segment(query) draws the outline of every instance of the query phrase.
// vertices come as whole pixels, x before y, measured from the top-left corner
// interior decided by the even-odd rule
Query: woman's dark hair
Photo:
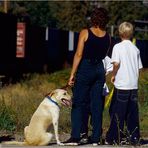
[[[107,24],[109,20],[108,12],[105,8],[99,7],[101,8],[95,8],[92,13],[91,16],[91,25],[96,27],[100,27],[99,28],[104,30],[105,29]]]

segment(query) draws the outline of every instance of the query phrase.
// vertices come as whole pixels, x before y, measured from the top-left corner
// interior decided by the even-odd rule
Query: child
[[[142,67],[141,59],[140,57],[140,53],[138,49],[130,40],[132,36],[133,32],[133,27],[131,23],[127,22],[123,22],[119,27],[119,33],[121,40],[121,42],[117,44],[113,47],[112,57],[113,69],[111,80],[111,81],[114,85],[114,92],[109,112],[110,112],[110,126],[106,136],[106,143],[112,144],[115,143],[120,144],[122,140],[125,136],[123,131],[124,129],[124,125],[126,122],[127,129],[126,138],[127,136],[129,142],[134,145],[134,144],[138,144],[140,136],[139,126],[138,99],[138,85],[139,71]]]

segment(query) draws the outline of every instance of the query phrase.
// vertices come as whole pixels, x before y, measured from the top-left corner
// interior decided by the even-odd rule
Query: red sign
[[[17,47],[16,52],[16,57],[20,58],[24,58],[25,56],[25,38],[26,24],[24,23],[17,23],[17,45],[16,43]]]

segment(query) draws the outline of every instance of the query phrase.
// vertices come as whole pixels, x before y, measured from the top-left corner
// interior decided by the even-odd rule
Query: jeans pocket
[[[138,99],[138,91],[137,90],[133,90],[131,96],[131,100],[133,101],[137,101]]]
[[[124,90],[117,90],[117,101],[125,103],[128,102],[129,94],[129,92]]]

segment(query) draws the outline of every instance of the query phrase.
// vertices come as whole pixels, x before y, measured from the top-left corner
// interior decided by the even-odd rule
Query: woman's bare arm
[[[83,55],[84,44],[87,39],[88,35],[88,31],[85,29],[81,31],[79,35],[79,38],[76,52],[74,56],[74,57],[71,73],[70,78],[68,83],[69,85],[73,85],[74,84],[74,80],[75,74],[78,68],[78,67]]]

